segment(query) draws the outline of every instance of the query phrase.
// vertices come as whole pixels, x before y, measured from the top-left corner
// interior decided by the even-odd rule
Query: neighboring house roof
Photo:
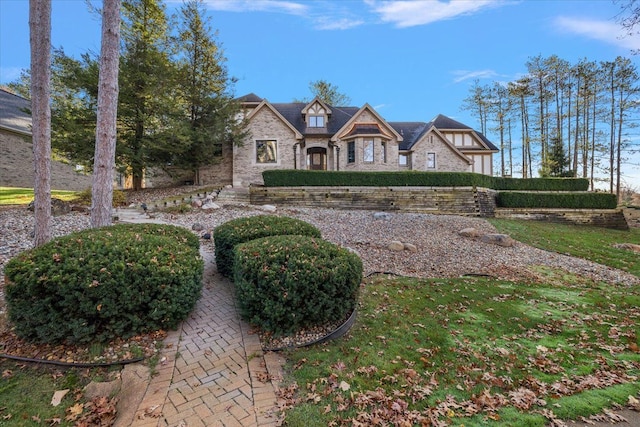
[[[14,94],[3,89],[0,89],[0,129],[8,130],[14,132],[30,137],[32,133],[31,128],[32,120],[29,111],[31,107],[31,102],[27,99]]]

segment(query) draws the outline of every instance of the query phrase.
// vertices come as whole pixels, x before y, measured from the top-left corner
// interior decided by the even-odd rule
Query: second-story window
[[[314,127],[321,128],[325,127],[325,120],[324,116],[318,115],[312,115],[310,116],[309,117],[309,122],[308,126],[310,127]]]

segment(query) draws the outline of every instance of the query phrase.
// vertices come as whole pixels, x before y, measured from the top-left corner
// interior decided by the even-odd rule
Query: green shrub
[[[452,187],[457,186],[466,186],[491,187],[492,177],[480,174],[464,172],[430,172],[408,171],[386,172],[338,171],[283,170],[270,170],[262,172],[265,185],[269,187],[286,186],[442,186]]]
[[[198,240],[190,231],[172,226],[152,224],[121,224],[115,226],[86,230],[59,238],[39,247],[22,253],[8,262],[5,268],[7,282],[5,292],[9,318],[13,323],[17,334],[29,340],[50,343],[74,343],[107,342],[117,337],[125,337],[160,329],[175,328],[191,311],[200,295],[203,265],[198,248]]]
[[[578,193],[556,193],[534,192],[498,192],[496,202],[498,207],[513,208],[554,208],[577,209],[615,209],[617,206],[617,200],[615,194],[586,192]]]
[[[234,278],[240,311],[244,319],[276,335],[290,333],[304,328],[342,319],[355,308],[358,290],[362,277],[362,264],[360,258],[352,252],[319,238],[304,236],[273,236],[254,240],[235,247]]]
[[[584,191],[588,190],[589,180],[581,178],[538,178],[526,179],[493,177],[481,174],[465,172],[438,172],[406,171],[384,172],[340,171],[281,170],[280,170],[263,171],[264,184],[268,187],[291,186],[373,186],[378,187],[401,186],[454,187],[481,187],[499,190],[544,191]]]
[[[91,206],[92,200],[92,189],[87,189],[77,194],[77,195],[72,201],[75,203],[83,205]],[[114,190],[112,200],[112,206],[117,207],[126,205],[126,195],[124,191],[118,190]]]
[[[317,228],[310,224],[298,219],[287,217],[282,217],[271,215],[259,215],[250,217],[234,219],[223,224],[214,229],[213,235],[215,244],[216,265],[219,272],[226,277],[231,277],[233,273],[233,250],[236,245],[259,238],[277,235],[304,235],[316,237],[321,237],[321,233]]]
[[[492,188],[496,190],[531,191],[587,191],[589,186],[589,180],[585,178],[529,178],[525,179],[494,177]]]

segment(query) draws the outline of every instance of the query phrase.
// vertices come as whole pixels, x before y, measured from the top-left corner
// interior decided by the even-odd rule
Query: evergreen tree
[[[321,79],[322,80],[313,81],[309,83],[309,88],[314,98],[317,97],[328,105],[335,106],[348,106],[351,102],[351,98],[340,92],[338,86]],[[310,102],[312,99],[306,98],[301,100],[294,99],[294,102]]]
[[[187,0],[180,9],[181,25],[178,37],[178,85],[181,96],[182,104],[181,117],[187,117],[181,124],[176,123],[176,128],[182,130],[175,133],[180,149],[173,152],[171,164],[193,171],[195,183],[201,184],[200,168],[220,161],[223,153],[229,148],[234,141],[240,141],[244,136],[242,123],[235,119],[240,114],[240,106],[234,102],[230,89],[233,82],[229,79],[223,53],[215,38],[217,34],[212,29],[210,19],[205,16],[205,11],[201,0]]]

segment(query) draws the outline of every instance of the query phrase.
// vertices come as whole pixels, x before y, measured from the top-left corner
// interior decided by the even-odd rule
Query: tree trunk
[[[120,0],[104,0],[102,18],[102,34],[99,78],[94,169],[92,180],[92,193],[91,226],[98,227],[110,225],[112,220],[113,178],[115,163],[116,133],[116,127],[118,96],[119,42],[120,12]]]
[[[35,229],[34,234],[34,245],[39,246],[51,240],[51,174],[50,170],[51,162],[51,117],[50,102],[51,46],[51,0],[29,0],[29,16],[31,59],[31,98],[32,120],[32,135],[35,173],[34,191],[35,195],[34,206]]]

